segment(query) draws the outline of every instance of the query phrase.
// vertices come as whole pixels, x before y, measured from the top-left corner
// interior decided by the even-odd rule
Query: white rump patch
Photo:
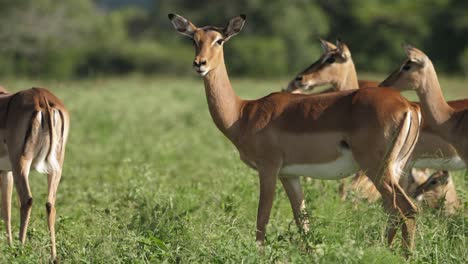
[[[56,132],[52,135],[53,139],[52,142],[49,142],[50,136],[50,130],[48,129],[44,131],[41,127],[39,132],[37,145],[36,146],[37,152],[33,161],[32,166],[40,173],[46,174],[60,170],[60,166],[57,157],[57,145],[58,141]],[[57,119],[59,115],[56,110],[53,110],[52,119],[52,125],[57,125]],[[39,123],[43,122],[42,118],[42,114],[38,114],[36,118]],[[49,157],[46,156],[49,152],[49,148],[51,148]],[[52,131],[56,131],[53,128]],[[49,124],[46,125],[49,126]]]
[[[359,170],[359,166],[355,160],[350,150],[346,149],[341,151],[342,155],[335,160],[330,162],[325,163],[309,164],[297,164],[289,165],[284,167],[280,170],[280,174],[286,176],[308,176],[312,178],[318,179],[331,180],[335,180],[343,178],[350,176]]]
[[[400,131],[399,135],[404,136],[404,142],[400,142],[402,143],[401,144],[407,143],[406,141],[411,128],[412,112],[408,111],[404,121],[403,127],[400,129],[405,129],[405,131]],[[393,171],[393,176],[395,177],[395,181],[398,182],[400,178],[403,169],[402,162],[404,161],[399,158],[394,162],[392,169]],[[398,138],[397,137],[396,142],[394,142],[393,148],[397,147],[397,144],[400,143],[399,140],[403,140]],[[419,111],[418,112],[418,122],[421,122],[420,118]],[[404,146],[399,146],[400,148],[397,152],[401,152],[401,149]],[[395,149],[391,149],[388,151],[395,151]]]

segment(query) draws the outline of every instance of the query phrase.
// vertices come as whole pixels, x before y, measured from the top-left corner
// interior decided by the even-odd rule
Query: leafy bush
[[[244,37],[242,38],[238,38],[231,42],[225,43],[226,47],[224,48],[227,65],[230,73],[238,75],[262,76],[272,76],[280,74],[284,74],[287,70],[287,65],[286,48],[283,41],[277,38],[261,37]]]
[[[468,78],[468,47],[467,47],[462,54],[459,59],[461,65],[464,71],[465,76],[467,76]]]
[[[156,42],[146,41],[140,41],[133,43],[127,41],[123,41],[119,43],[105,43],[101,45],[93,47],[85,56],[84,60],[76,69],[76,75],[82,77],[98,74],[123,74],[137,72],[148,74],[158,73],[191,72],[191,58],[193,55],[192,48],[175,42],[171,45],[162,45]]]

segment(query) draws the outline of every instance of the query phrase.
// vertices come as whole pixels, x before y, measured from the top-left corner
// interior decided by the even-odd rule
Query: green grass
[[[350,202],[340,202],[337,196],[337,183],[332,181],[303,181],[311,222],[311,233],[305,236],[298,234],[286,196],[279,183],[267,235],[267,243],[263,250],[258,250],[254,241],[258,191],[258,179],[256,173],[241,162],[235,149],[213,124],[207,108],[202,81],[198,79],[152,78],[131,77],[123,79],[107,79],[65,82],[20,80],[4,81],[3,85],[14,90],[39,85],[48,87],[63,100],[71,112],[72,123],[63,175],[57,198],[57,246],[58,254],[63,263],[162,263],[166,262],[199,263],[301,263],[404,263],[399,250],[400,237],[391,251],[386,247],[384,233],[386,217],[379,203],[369,205],[362,202],[355,210]],[[465,212],[450,218],[443,217],[440,212],[425,210],[419,218],[414,263],[464,263],[467,259]],[[30,177],[34,203],[26,247],[21,247],[17,240],[13,248],[1,245],[0,263],[48,263],[49,252],[45,213],[46,191],[46,176],[33,172]],[[287,80],[273,81],[239,79],[232,82],[237,93],[244,98],[256,98],[284,86]],[[442,79],[450,98],[468,97],[464,80]],[[454,177],[465,206],[467,199],[465,173],[456,173]],[[19,227],[18,204],[16,198],[13,210],[13,229],[16,238]],[[3,224],[0,228],[0,239],[5,240]]]

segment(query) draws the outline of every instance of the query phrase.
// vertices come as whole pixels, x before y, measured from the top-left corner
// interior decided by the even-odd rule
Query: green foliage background
[[[242,33],[233,42],[226,45],[226,59],[233,75],[265,77],[294,74],[310,64],[320,53],[318,37],[333,40],[340,38],[349,44],[359,72],[387,72],[394,61],[400,61],[402,56],[401,43],[407,41],[426,51],[431,57],[439,71],[451,74],[462,74],[468,71],[468,4],[466,0],[377,0],[373,1],[357,0],[298,0],[280,1],[258,0],[222,1],[214,0],[79,0],[20,0],[14,1],[0,0],[0,75],[24,75],[36,77],[63,78],[124,74],[136,72],[147,74],[189,74],[192,50],[189,41],[175,33],[167,18],[167,13],[178,13],[190,19],[197,25],[224,25],[230,17],[244,12],[249,20]]]

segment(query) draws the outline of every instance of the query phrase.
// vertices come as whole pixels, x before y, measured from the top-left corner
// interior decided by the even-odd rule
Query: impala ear
[[[175,14],[168,14],[168,17],[174,27],[180,34],[193,38],[193,36],[197,27],[190,22],[190,21],[183,17],[179,15]]]
[[[407,56],[409,60],[421,66],[424,66],[428,58],[427,57],[422,51],[416,48],[409,44],[405,43],[404,42],[403,47]]]
[[[414,183],[418,185],[420,185],[425,182],[429,178],[428,171],[426,170],[419,170],[412,168],[410,173],[409,178],[410,183]]]
[[[321,46],[323,50],[324,53],[326,53],[332,50],[337,49],[337,47],[332,43],[325,40],[321,38],[319,38],[320,43],[321,41]]]
[[[337,39],[336,44],[336,46],[341,56],[344,60],[346,60],[351,57],[351,54],[349,49],[347,45],[339,39]]]
[[[227,24],[223,30],[224,40],[226,41],[232,37],[233,36],[239,33],[242,29],[245,23],[246,19],[246,15],[242,14],[240,15],[235,17],[230,20]]]

